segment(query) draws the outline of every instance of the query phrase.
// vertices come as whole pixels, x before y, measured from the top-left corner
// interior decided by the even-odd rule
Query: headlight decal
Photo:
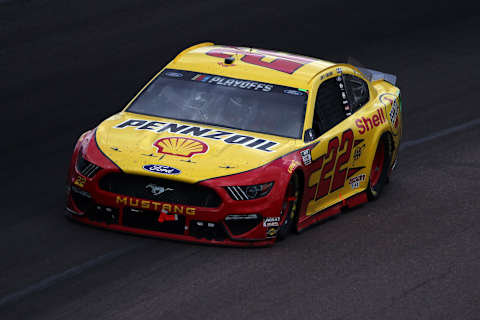
[[[230,196],[235,200],[247,200],[249,199],[247,195],[240,187],[236,186],[230,186],[226,188]]]

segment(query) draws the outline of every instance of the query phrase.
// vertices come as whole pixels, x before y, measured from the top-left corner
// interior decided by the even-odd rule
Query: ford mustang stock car
[[[292,231],[298,232],[319,221],[353,207],[379,197],[397,161],[402,131],[402,109],[400,91],[395,85],[396,76],[372,70],[286,53],[249,48],[200,43],[181,52],[140,91],[123,110],[81,135],[74,149],[68,176],[66,215],[76,221],[99,227],[142,235],[204,243],[238,246],[266,246],[286,237]]]

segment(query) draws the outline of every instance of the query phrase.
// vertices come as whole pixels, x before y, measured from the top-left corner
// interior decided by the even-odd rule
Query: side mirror
[[[315,138],[315,133],[313,129],[311,127],[309,130],[308,128],[305,132],[304,138],[304,142],[306,142],[306,143],[314,140]]]

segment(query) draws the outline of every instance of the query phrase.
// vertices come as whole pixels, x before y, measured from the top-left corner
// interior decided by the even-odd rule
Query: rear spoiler
[[[395,75],[389,74],[374,70],[365,68],[357,67],[358,70],[370,81],[383,80],[392,84],[393,85],[395,85],[397,77]]]

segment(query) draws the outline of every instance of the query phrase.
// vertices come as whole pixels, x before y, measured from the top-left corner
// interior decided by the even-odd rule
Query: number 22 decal
[[[306,64],[314,61],[314,60],[304,57],[289,55],[271,51],[261,50],[249,51],[234,47],[226,47],[224,48],[218,48],[208,51],[206,55],[222,58],[228,58],[238,54],[243,55],[240,60],[246,63],[255,65],[287,73],[292,74],[298,69]],[[276,58],[270,62],[262,60],[267,56],[272,56]]]
[[[314,184],[310,183],[309,187],[316,187],[314,199],[318,200],[330,193],[335,191],[343,187],[346,179],[347,172],[347,168],[340,169],[350,159],[354,138],[353,131],[350,129],[342,133],[341,144],[339,141],[338,137],[334,137],[329,141],[326,154],[322,156],[319,160],[322,168],[312,173],[312,176],[316,176],[321,169],[321,171],[318,181],[314,181]],[[324,159],[329,159],[323,166]],[[337,154],[340,150],[340,154],[337,159]],[[333,176],[331,173],[334,168]]]

